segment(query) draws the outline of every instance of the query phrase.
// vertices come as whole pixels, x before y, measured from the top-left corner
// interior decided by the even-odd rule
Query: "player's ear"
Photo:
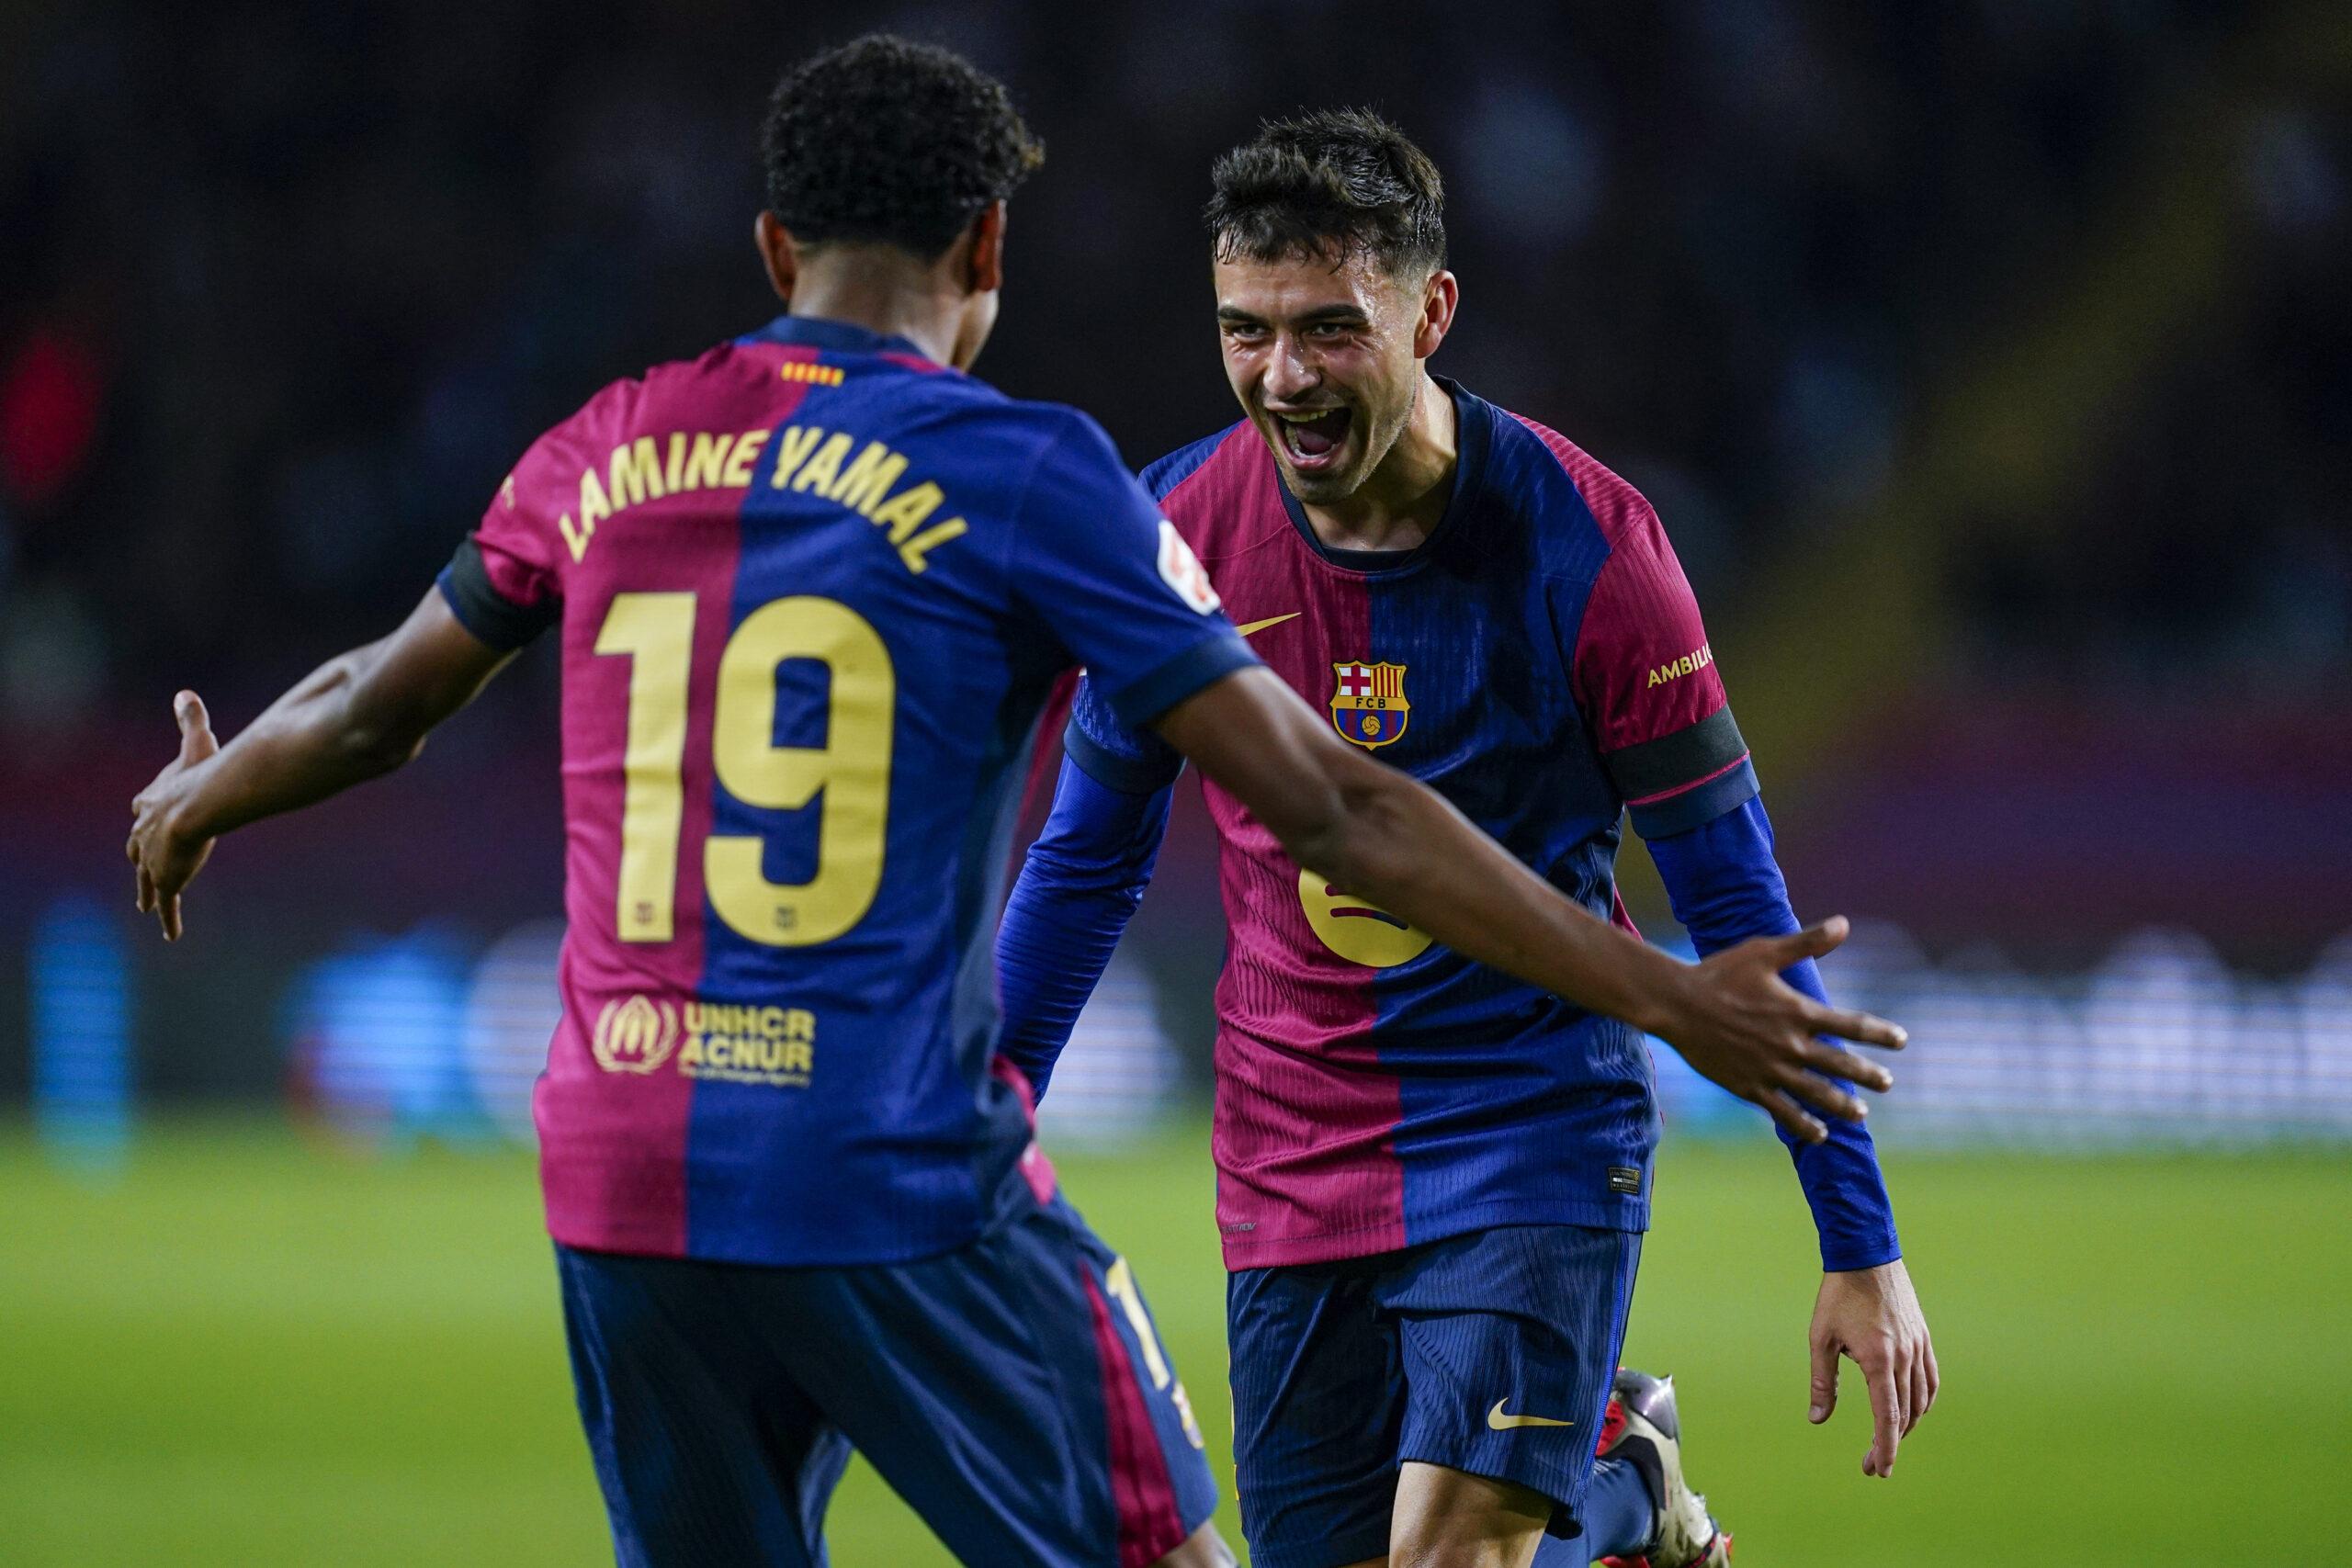
[[[798,267],[797,246],[793,237],[772,210],[763,209],[756,218],[754,239],[774,288],[779,298],[789,304],[797,281]]]
[[[1007,203],[998,199],[977,215],[969,232],[967,254],[963,265],[963,284],[969,292],[978,294],[993,293],[1002,287],[1003,243],[1007,219]]]
[[[1458,280],[1450,271],[1442,268],[1434,272],[1424,286],[1420,316],[1416,327],[1414,353],[1417,359],[1426,359],[1433,354],[1448,333],[1458,304]]]

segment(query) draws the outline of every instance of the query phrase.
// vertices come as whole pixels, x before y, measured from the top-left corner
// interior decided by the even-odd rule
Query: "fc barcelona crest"
[[[1403,690],[1407,666],[1396,663],[1335,662],[1336,684],[1330,705],[1334,726],[1343,738],[1367,748],[1376,748],[1396,740],[1405,732],[1410,710]]]

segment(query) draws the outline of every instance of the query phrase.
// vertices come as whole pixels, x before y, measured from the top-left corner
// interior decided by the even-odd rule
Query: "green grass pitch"
[[[1679,1378],[1693,1475],[1739,1537],[1742,1564],[2208,1563],[2267,1555],[2316,1562],[2332,1551],[2352,1459],[2352,1163],[2345,1152],[2080,1158],[1983,1155],[1893,1158],[1890,1176],[1947,1379],[1942,1400],[1884,1483],[1860,1475],[1867,1409],[1850,1368],[1845,1404],[1826,1431],[1804,1424],[1811,1232],[1778,1148],[1668,1145],[1628,1359]],[[51,1171],[20,1130],[0,1134],[0,1561],[14,1566],[609,1563],[585,1451],[572,1422],[549,1260],[526,1156],[435,1151],[363,1162],[313,1148],[266,1122],[175,1123],[150,1132],[120,1179],[96,1185]],[[1118,1161],[1062,1156],[1065,1184],[1110,1241],[1129,1250],[1224,1471],[1228,1463],[1218,1271],[1204,1134],[1194,1128]],[[945,1562],[921,1527],[862,1466],[834,1504],[830,1532],[842,1568]]]

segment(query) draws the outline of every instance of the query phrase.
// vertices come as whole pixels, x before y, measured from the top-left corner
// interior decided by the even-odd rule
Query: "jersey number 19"
[[[792,595],[771,601],[746,617],[729,640],[719,661],[712,730],[713,770],[734,798],[758,809],[799,809],[823,793],[816,871],[806,884],[767,881],[762,837],[712,834],[704,843],[703,879],[712,908],[729,927],[751,941],[776,946],[811,945],[841,936],[862,919],[876,896],[883,868],[895,712],[895,671],[887,648],[869,622],[836,600]],[[624,773],[626,782],[616,915],[616,931],[623,942],[657,942],[673,939],[696,596],[694,592],[622,592],[613,599],[594,651],[631,658]],[[794,658],[821,661],[830,675],[829,719],[822,747],[775,745],[777,666]]]

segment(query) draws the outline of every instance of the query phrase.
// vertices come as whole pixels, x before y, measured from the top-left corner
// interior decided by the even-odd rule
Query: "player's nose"
[[[1298,341],[1284,335],[1269,356],[1261,382],[1264,394],[1270,401],[1285,402],[1313,391],[1320,385],[1320,374],[1307,360]]]

